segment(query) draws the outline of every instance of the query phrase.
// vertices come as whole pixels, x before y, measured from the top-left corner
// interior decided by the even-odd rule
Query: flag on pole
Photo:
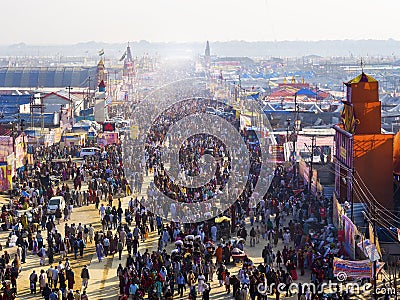
[[[99,52],[99,56],[103,56],[104,54],[104,49],[101,49]]]
[[[127,54],[126,50],[122,56],[119,61],[123,61],[125,58]]]

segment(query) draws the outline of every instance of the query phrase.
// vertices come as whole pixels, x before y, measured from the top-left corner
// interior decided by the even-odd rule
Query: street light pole
[[[297,155],[296,151],[297,133],[298,114],[297,95],[297,91],[295,94],[294,100],[295,108],[295,112],[293,126],[293,139],[292,137],[293,143],[293,169],[294,187],[298,188],[297,187],[298,182],[297,177]]]
[[[73,111],[71,97],[71,90],[74,88],[70,86],[67,86],[66,88],[68,91],[68,97],[70,104],[70,118],[73,118]]]
[[[312,185],[313,169],[313,155],[315,144],[316,137],[314,136],[311,137],[312,142],[311,149],[311,157],[310,164],[309,173],[308,192],[308,199],[310,202],[311,198],[311,189]]]

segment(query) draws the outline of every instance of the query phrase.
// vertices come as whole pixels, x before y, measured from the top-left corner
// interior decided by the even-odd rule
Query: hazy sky
[[[66,44],[89,41],[120,42],[144,40],[153,41],[212,41],[243,40],[251,41],[272,40],[371,39],[392,39],[400,40],[398,14],[400,10],[400,0],[384,0],[380,1],[360,0],[242,0],[111,0],[1,0],[0,37],[0,44],[10,44],[22,42],[33,44]]]

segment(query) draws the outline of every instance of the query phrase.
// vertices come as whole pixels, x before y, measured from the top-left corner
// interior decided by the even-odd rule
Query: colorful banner
[[[18,169],[25,165],[25,160],[24,162],[25,159],[26,151],[27,147],[25,147],[25,141],[24,136],[21,136],[21,135],[15,139],[15,165],[16,169]]]
[[[44,145],[47,147],[52,146],[54,143],[54,137],[55,133],[52,131],[48,134],[44,135]]]
[[[9,136],[0,136],[0,161],[6,161],[7,157],[11,154],[13,153],[13,138]]]
[[[349,255],[351,259],[355,259],[355,241],[356,227],[349,218],[345,215],[343,215],[342,218],[344,224],[345,236],[345,250],[348,255]]]
[[[13,174],[13,166],[9,165],[7,165],[7,177],[9,184],[9,189],[13,189],[13,183],[12,179],[14,175]]]
[[[285,162],[284,153],[284,147],[280,145],[270,145],[269,148],[270,156],[269,160],[272,162],[279,163],[283,163]]]
[[[14,153],[10,154],[7,158],[7,166],[9,167],[8,171],[10,172],[11,179],[14,176],[15,172],[15,160]]]
[[[107,144],[106,139],[98,137],[97,140],[97,145],[100,147],[105,147]]]
[[[342,274],[343,273],[347,275],[347,278],[359,279],[366,278],[372,278],[373,272],[372,262],[368,260],[357,261],[353,261],[345,260],[335,257],[334,258],[333,266],[334,268],[334,275]]]
[[[61,140],[61,134],[62,136],[61,132],[62,133],[60,128],[56,128],[51,130],[54,131],[54,143],[59,143]]]
[[[381,251],[379,242],[378,237],[377,235],[375,240],[373,227],[370,222],[369,224],[369,235],[370,241],[376,245],[376,249],[381,257]]]
[[[365,256],[369,258],[371,262],[376,261],[377,261],[381,258],[376,246],[372,243],[370,239],[366,239],[361,242],[357,243],[357,245],[363,252]]]
[[[118,132],[106,132],[99,134],[99,135],[97,139],[97,143],[101,146],[116,144],[119,144],[119,136]]]
[[[7,176],[7,163],[5,162],[0,162],[0,191],[3,192],[7,191],[10,187],[9,176]]]

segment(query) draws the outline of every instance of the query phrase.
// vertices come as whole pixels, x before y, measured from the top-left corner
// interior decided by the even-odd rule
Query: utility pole
[[[33,130],[34,126],[34,106],[33,108],[34,104],[34,95],[31,95],[30,98],[30,109],[31,127]]]
[[[90,93],[91,85],[90,87],[91,81],[92,81],[90,75],[88,78],[88,100],[86,109],[88,109],[90,107],[91,103],[91,98]]]
[[[68,97],[70,104],[69,102],[70,106],[70,117],[73,118],[73,107],[71,99],[71,90],[73,89],[70,85],[65,88],[68,90]]]
[[[40,96],[40,101],[41,117],[41,131],[44,132],[44,105],[43,98],[44,97]]]
[[[313,136],[311,138],[312,142],[311,149],[311,158],[309,168],[309,173],[308,192],[308,199],[310,202],[311,198],[311,189],[312,185],[313,171],[313,156],[315,144],[316,138],[317,137]]]
[[[289,117],[286,121],[287,121],[286,136],[286,142],[288,143],[290,139],[289,138],[289,132],[291,120]]]
[[[297,97],[297,93],[296,91],[294,100],[295,108],[295,112],[293,126],[293,139],[292,137],[293,145],[293,175],[294,183],[296,184],[292,185],[297,188],[298,181],[297,178],[297,155],[296,150],[297,134],[297,130],[298,130],[297,126],[298,112]]]

